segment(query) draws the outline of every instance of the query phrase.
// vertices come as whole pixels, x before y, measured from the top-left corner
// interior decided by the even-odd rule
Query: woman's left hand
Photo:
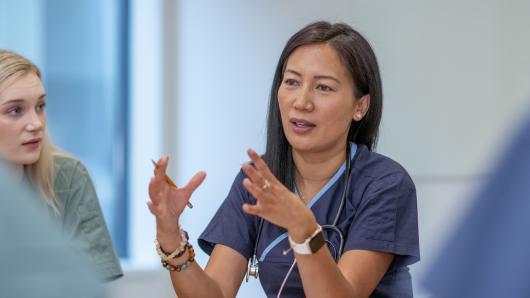
[[[243,205],[243,210],[247,213],[261,217],[274,224],[284,228],[289,231],[302,230],[310,229],[316,225],[316,219],[311,211],[298,196],[285,187],[272,173],[263,159],[255,152],[251,148],[247,152],[253,163],[254,164],[246,163],[241,167],[248,177],[243,180],[243,185],[253,196],[256,200],[256,205],[246,204]]]

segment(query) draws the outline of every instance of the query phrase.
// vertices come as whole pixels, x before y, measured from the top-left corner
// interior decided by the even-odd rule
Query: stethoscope
[[[350,154],[351,150],[351,144],[348,144],[346,158],[346,170],[344,175],[345,179],[345,187],[342,194],[340,204],[332,224],[321,225],[322,229],[335,232],[339,237],[339,248],[335,247],[332,242],[326,239],[326,242],[333,251],[332,253],[336,262],[338,262],[344,248],[344,235],[341,230],[337,227],[338,221],[343,211],[347,195],[349,192],[350,184],[350,180],[349,178],[352,166],[353,166]],[[250,259],[249,257],[246,278],[246,283],[251,276],[257,279],[259,276],[259,264],[257,256],[257,249],[262,230],[264,219],[260,217],[257,236],[254,245],[253,255]],[[357,155],[356,153],[353,159],[355,161]]]

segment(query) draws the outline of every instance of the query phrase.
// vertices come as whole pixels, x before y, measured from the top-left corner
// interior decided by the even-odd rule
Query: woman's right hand
[[[177,188],[169,185],[165,178],[169,157],[165,156],[157,162],[157,166],[154,171],[154,175],[149,184],[149,192],[150,200],[147,204],[150,211],[156,217],[157,231],[157,235],[179,235],[179,230],[178,221],[192,194],[203,181],[206,177],[206,173],[201,171],[195,174],[185,186]]]

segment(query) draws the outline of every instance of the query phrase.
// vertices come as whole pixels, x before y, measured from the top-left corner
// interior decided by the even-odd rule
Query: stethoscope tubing
[[[334,258],[337,263],[342,254],[344,247],[344,235],[341,230],[337,226],[339,220],[344,208],[347,195],[349,193],[350,183],[349,179],[351,170],[353,166],[351,156],[351,145],[348,145],[347,150],[346,159],[345,186],[337,212],[332,224],[330,225],[322,225],[322,229],[328,229],[332,230],[338,234],[339,238],[339,248],[337,254],[334,254]],[[258,230],[253,251],[252,257],[249,261],[246,280],[248,281],[250,275],[258,279],[258,271],[257,250],[263,226],[264,222],[264,218],[260,218],[258,226]],[[354,162],[356,160],[358,151],[356,152],[353,158]],[[254,273],[251,273],[251,269]]]

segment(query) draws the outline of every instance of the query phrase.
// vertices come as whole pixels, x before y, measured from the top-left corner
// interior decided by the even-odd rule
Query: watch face
[[[315,253],[325,244],[325,240],[322,231],[321,231],[316,235],[309,241],[309,245],[311,252],[311,253]]]

